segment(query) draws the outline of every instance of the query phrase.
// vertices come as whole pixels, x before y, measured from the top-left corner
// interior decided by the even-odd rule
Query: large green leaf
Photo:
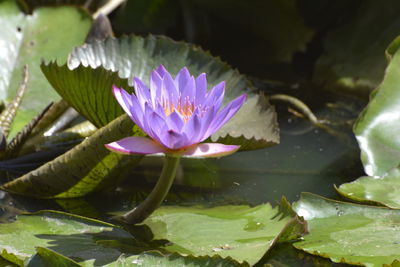
[[[327,199],[308,193],[303,193],[300,200],[294,204],[294,208],[298,215],[303,217],[308,222],[309,230],[309,234],[304,236],[304,240],[293,244],[296,248],[304,250],[306,252],[328,258],[335,262],[345,262],[350,264],[361,265],[371,267],[380,267],[384,264],[390,264],[396,260],[400,259],[400,241],[399,237],[400,225],[400,211],[383,208],[339,202]]]
[[[83,196],[91,192],[115,185],[117,178],[126,166],[133,166],[139,162],[142,156],[129,156],[110,152],[103,145],[133,133],[132,129],[134,125],[126,114],[116,119],[111,123],[100,129],[94,134],[66,153],[45,164],[33,171],[1,186],[1,189],[11,192],[41,198],[66,198]]]
[[[0,246],[1,256],[10,261],[21,266],[33,255],[36,253],[35,247],[42,247],[49,248],[60,254],[74,259],[79,262],[88,261],[95,261],[97,266],[101,266],[117,260],[124,248],[130,247],[143,251],[146,249],[144,245],[139,245],[131,235],[125,231],[110,224],[74,215],[58,212],[43,211],[32,215],[20,215],[15,222],[2,225],[0,229]]]
[[[361,1],[360,7],[352,13],[350,21],[346,23],[342,23],[341,27],[328,33],[324,41],[324,51],[321,57],[317,60],[313,81],[319,86],[336,91],[341,90],[351,91],[365,96],[380,83],[384,75],[384,71],[386,64],[384,53],[387,46],[399,33],[400,19],[398,15],[398,10],[400,7],[400,2],[395,0],[390,0],[382,2],[378,2],[373,0]]]
[[[117,261],[115,265],[113,264],[106,265],[106,267],[111,267],[115,266],[117,267],[140,266],[146,266],[169,267],[174,267],[178,266],[187,267],[247,267],[250,266],[246,263],[241,264],[234,260],[230,258],[223,258],[217,255],[212,256],[214,257],[206,256],[196,257],[191,255],[187,256],[182,256],[176,253],[166,256],[159,253],[154,252],[144,253],[138,256],[122,257]]]
[[[131,86],[134,75],[148,84],[151,70],[162,64],[174,75],[183,67],[187,66],[193,75],[197,75],[203,72],[207,73],[207,77],[211,87],[221,81],[226,81],[226,92],[225,103],[245,92],[248,92],[248,99],[236,116],[211,137],[212,141],[241,144],[243,149],[252,149],[268,146],[279,142],[279,137],[275,111],[263,97],[255,93],[248,80],[243,76],[218,59],[196,47],[182,42],[176,42],[164,37],[147,36],[146,38],[134,36],[117,39],[108,39],[102,42],[96,42],[92,44],[87,44],[74,50],[69,58],[68,66],[58,66],[54,64],[42,64],[42,69],[47,78],[60,95],[83,115],[97,126],[103,125],[122,113],[111,93],[111,87],[113,83],[122,84],[128,79]],[[119,74],[121,80],[114,76],[113,80],[103,81],[101,77],[105,74],[103,68]]]
[[[345,197],[356,201],[363,202],[367,202],[377,203],[381,205],[385,205],[391,208],[395,208],[400,209],[400,171],[397,167],[387,173],[383,177],[377,178],[366,176],[361,177],[356,180],[352,182],[343,184],[337,189],[339,193]]]
[[[102,266],[107,267],[134,267],[143,266],[172,267],[180,266],[185,267],[248,267],[249,265],[245,263],[241,264],[230,258],[223,258],[216,255],[212,257],[208,256],[198,257],[190,256],[182,256],[176,253],[168,255],[164,255],[158,252],[152,251],[154,252],[145,252],[138,255],[128,256],[130,255],[121,254],[119,258],[111,263]],[[94,260],[86,261],[80,264],[48,248],[38,247],[37,251],[41,258],[35,257],[29,262],[28,267],[38,266],[34,264],[48,264],[48,266],[64,266],[68,267],[85,266],[97,266]]]
[[[361,149],[361,158],[364,165],[365,171],[369,176],[381,176],[391,169],[400,165],[400,140],[397,135],[400,131],[400,54],[398,50],[400,40],[396,39],[387,50],[387,56],[390,60],[384,79],[378,88],[373,92],[372,97],[368,105],[360,115],[354,127],[354,133],[355,133]]]
[[[168,251],[198,256],[207,255],[219,255],[223,257],[231,257],[240,262],[247,262],[252,265],[259,261],[262,257],[276,242],[296,239],[305,232],[304,225],[298,218],[291,213],[288,206],[286,210],[279,211],[278,207],[272,208],[270,204],[264,204],[255,207],[241,206],[220,206],[211,208],[193,207],[164,206],[156,210],[148,219],[144,221],[144,224],[150,227],[154,235],[154,239],[167,239],[172,243],[163,248]]]
[[[0,84],[0,98],[10,100],[15,94],[21,80],[22,67],[27,63],[29,68],[29,78],[27,92],[22,103],[22,107],[18,113],[11,135],[12,136],[49,103],[54,100],[59,98],[47,81],[41,72],[39,67],[41,59],[50,60],[56,59],[60,62],[65,62],[68,54],[73,47],[82,44],[90,27],[91,19],[89,15],[83,11],[73,7],[45,8],[37,8],[32,15],[25,15],[19,8],[16,1],[10,0],[0,1],[0,23],[2,26],[0,33],[0,45],[1,49],[0,58],[1,73]]]

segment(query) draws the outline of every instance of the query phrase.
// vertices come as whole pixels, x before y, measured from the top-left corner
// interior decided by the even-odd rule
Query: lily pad
[[[385,264],[391,265],[395,260],[400,259],[400,210],[394,210],[385,208],[354,204],[335,201],[327,199],[308,193],[303,193],[300,200],[294,204],[294,208],[298,215],[303,217],[308,223],[309,234],[304,236],[304,240],[299,242],[293,243],[295,247],[309,253],[328,258],[335,262],[340,262],[371,267],[380,267]]]
[[[70,258],[78,262],[93,261],[95,266],[102,266],[117,260],[122,253],[130,250],[145,251],[152,247],[143,244],[139,244],[129,233],[113,225],[99,221],[65,213],[48,211],[43,211],[30,215],[19,215],[16,221],[8,224],[3,224],[0,230],[0,249],[2,257],[20,266],[24,266],[24,262],[28,261],[30,257],[37,253],[34,247],[41,247],[48,248],[60,254]]]
[[[400,2],[393,0],[386,1],[381,3],[373,0],[361,1],[359,8],[352,15],[350,21],[329,33],[324,41],[324,52],[317,62],[314,75],[313,80],[318,86],[335,91],[342,90],[356,94],[366,96],[380,83],[384,76],[386,63],[384,55],[385,50],[388,45],[399,33],[400,19],[397,11],[400,6]]]
[[[363,176],[352,182],[343,184],[336,190],[343,196],[350,199],[361,202],[373,203],[377,204],[384,205],[391,208],[400,209],[400,171],[397,167],[383,176],[378,178],[367,176]]]
[[[216,255],[212,257],[208,256],[198,257],[190,256],[183,256],[176,253],[164,255],[159,252],[154,251],[152,252],[145,252],[137,255],[130,256],[122,253],[117,260],[108,264],[102,266],[107,267],[129,267],[146,266],[169,267],[183,266],[188,267],[249,267],[248,263],[240,264],[230,258],[223,258]],[[99,266],[92,260],[86,261],[81,264],[54,251],[48,248],[38,247],[37,249],[38,257],[34,256],[29,262],[28,267],[36,266],[39,264],[50,266],[66,266],[70,267],[81,266]]]
[[[118,118],[106,126],[98,130],[91,136],[69,151],[35,170],[1,186],[1,189],[18,194],[33,196],[39,198],[66,198],[77,197],[115,185],[118,180],[117,178],[123,171],[126,166],[134,166],[139,162],[142,157],[117,154],[109,151],[103,146],[105,144],[133,133],[134,124],[126,114]]]
[[[68,54],[73,47],[82,44],[89,30],[91,23],[91,17],[83,10],[68,6],[53,8],[48,8],[44,7],[35,9],[32,15],[25,15],[17,5],[17,1],[10,0],[0,1],[0,22],[2,29],[0,32],[0,47],[2,47],[2,53],[0,53],[0,62],[1,68],[0,77],[0,99],[4,99],[11,100],[14,96],[21,80],[22,67],[27,64],[29,68],[29,77],[26,94],[23,100],[21,108],[18,113],[12,130],[11,137],[18,131],[38,113],[52,101],[59,99],[59,97],[49,84],[40,70],[40,63],[41,59],[50,60],[56,59],[60,62],[65,62]]]
[[[230,258],[223,258],[217,255],[212,257],[208,256],[197,257],[189,255],[190,256],[182,256],[176,253],[166,256],[159,253],[154,252],[150,253],[144,253],[138,256],[122,257],[117,261],[117,265],[106,265],[106,267],[111,267],[116,266],[120,267],[137,266],[146,266],[169,267],[183,266],[186,267],[247,267],[250,266],[246,263],[241,264]]]
[[[391,169],[400,165],[400,140],[398,136],[400,129],[400,54],[398,48],[398,40],[396,38],[386,51],[387,56],[390,60],[384,79],[380,85],[373,93],[370,101],[368,105],[360,115],[354,126],[354,131],[361,150],[361,159],[363,163],[365,171],[368,176],[382,176]]]
[[[172,243],[164,247],[166,251],[196,256],[213,255],[219,255],[222,257],[231,257],[240,262],[246,262],[252,265],[259,261],[262,257],[276,242],[296,239],[305,232],[305,225],[299,218],[291,215],[289,211],[282,211],[277,207],[273,208],[270,204],[265,204],[254,207],[242,206],[219,206],[211,208],[195,207],[164,206],[156,210],[148,219],[144,221],[144,224],[150,227],[154,235],[154,239],[167,239]]]
[[[149,36],[145,38],[137,36],[132,36],[119,39],[109,39],[88,44],[74,50],[68,59],[68,65],[59,66],[55,64],[42,64],[42,69],[48,80],[62,97],[79,112],[96,125],[103,124],[112,120],[122,112],[117,103],[111,95],[111,83],[123,84],[127,78],[129,83],[132,87],[133,77],[137,77],[148,83],[151,70],[162,64],[174,75],[183,67],[187,66],[191,73],[196,76],[205,71],[210,87],[222,81],[226,81],[225,103],[246,92],[248,93],[248,99],[238,113],[223,127],[211,137],[212,141],[223,142],[229,144],[242,144],[242,149],[253,149],[269,146],[279,142],[278,128],[274,109],[262,96],[255,92],[248,79],[234,70],[217,58],[213,57],[208,53],[195,46],[181,42],[176,42],[165,37]],[[99,72],[104,72],[103,69],[118,73],[121,80],[113,76],[114,81],[109,80],[104,84],[99,83]]]

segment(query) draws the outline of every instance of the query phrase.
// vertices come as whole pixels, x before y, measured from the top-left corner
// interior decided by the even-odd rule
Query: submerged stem
[[[144,221],[147,217],[151,215],[154,210],[158,208],[165,198],[172,184],[175,177],[177,168],[179,163],[180,157],[166,155],[164,165],[159,179],[156,185],[153,190],[147,198],[138,206],[120,217],[113,218],[128,224],[136,224]]]

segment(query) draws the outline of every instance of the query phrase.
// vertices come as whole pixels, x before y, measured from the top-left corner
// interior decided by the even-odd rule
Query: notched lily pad
[[[26,195],[41,198],[66,198],[83,196],[91,192],[100,190],[116,183],[116,178],[123,170],[128,165],[132,167],[139,162],[142,156],[130,156],[113,153],[107,150],[103,145],[131,134],[134,125],[127,115],[123,115],[104,127],[98,130],[91,136],[75,147],[66,153],[47,163],[35,170],[29,173],[3,185],[0,188],[13,193]]]
[[[283,203],[283,208],[273,207],[269,203],[254,207],[244,206],[219,206],[211,208],[197,207],[164,206],[156,210],[143,224],[148,226],[152,231],[155,239],[167,239],[172,243],[162,248],[167,251],[197,256],[212,255],[218,255],[222,257],[230,257],[240,262],[246,262],[252,265],[258,262],[269,249],[277,242],[283,242],[297,239],[306,232],[304,221],[286,209]]]
[[[174,75],[183,67],[187,67],[193,75],[199,75],[202,71],[206,73],[210,88],[221,81],[226,81],[226,92],[225,103],[242,94],[247,92],[249,97],[244,106],[233,119],[218,132],[211,137],[213,141],[229,143],[242,144],[242,149],[251,149],[269,146],[279,142],[279,135],[275,111],[265,98],[259,95],[244,76],[232,69],[226,64],[195,46],[180,42],[176,42],[165,37],[149,36],[145,38],[136,36],[117,39],[110,38],[104,41],[98,41],[75,49],[70,55],[67,66],[58,66],[54,64],[42,64],[42,69],[48,80],[62,97],[86,117],[94,123],[110,121],[119,114],[120,109],[116,110],[117,103],[111,95],[111,84],[114,83],[122,85],[127,82],[132,87],[133,77],[137,77],[148,83],[151,70],[162,64]],[[103,84],[98,82],[104,69],[113,72],[118,72],[120,80],[115,75]]]
[[[328,258],[335,262],[342,262],[350,264],[374,267],[380,267],[384,264],[390,264],[395,260],[400,259],[400,210],[394,210],[385,208],[354,204],[335,201],[327,199],[308,193],[303,193],[300,200],[293,205],[294,210],[308,222],[310,234],[303,236],[304,240],[299,242],[293,243],[295,247],[309,253]]]
[[[342,184],[337,190],[341,195],[347,198],[360,202],[372,203],[380,205],[384,205],[391,208],[400,209],[400,171],[397,167],[383,176],[378,178],[373,177],[369,176],[365,176],[361,177],[354,181],[349,183]]]
[[[35,247],[42,247],[37,253],[50,257],[53,262],[57,259],[52,251],[69,258],[85,266],[103,266],[115,262],[123,252],[129,255],[136,255],[144,251],[150,250],[158,247],[153,245],[138,242],[132,235],[122,229],[111,224],[87,218],[65,213],[52,211],[42,211],[28,215],[19,215],[16,221],[8,224],[3,224],[0,230],[0,251],[2,257],[20,266],[26,266],[24,265],[36,252]],[[69,261],[65,258],[65,262]]]

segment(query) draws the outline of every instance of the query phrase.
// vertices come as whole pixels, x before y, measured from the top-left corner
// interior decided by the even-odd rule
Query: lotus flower
[[[201,143],[219,129],[240,109],[246,98],[245,94],[238,97],[222,108],[221,107],[224,96],[225,82],[220,83],[207,92],[207,81],[204,73],[195,78],[191,75],[186,67],[182,68],[174,79],[164,67],[161,65],[151,72],[150,83],[150,89],[138,78],[134,79],[135,94],[129,94],[124,90],[113,86],[113,92],[120,105],[133,121],[137,125],[150,137],[127,137],[118,141],[107,144],[106,147],[112,151],[125,154],[150,154],[163,153],[174,156],[205,157],[218,157],[231,154],[238,150],[240,146],[214,143]]]

